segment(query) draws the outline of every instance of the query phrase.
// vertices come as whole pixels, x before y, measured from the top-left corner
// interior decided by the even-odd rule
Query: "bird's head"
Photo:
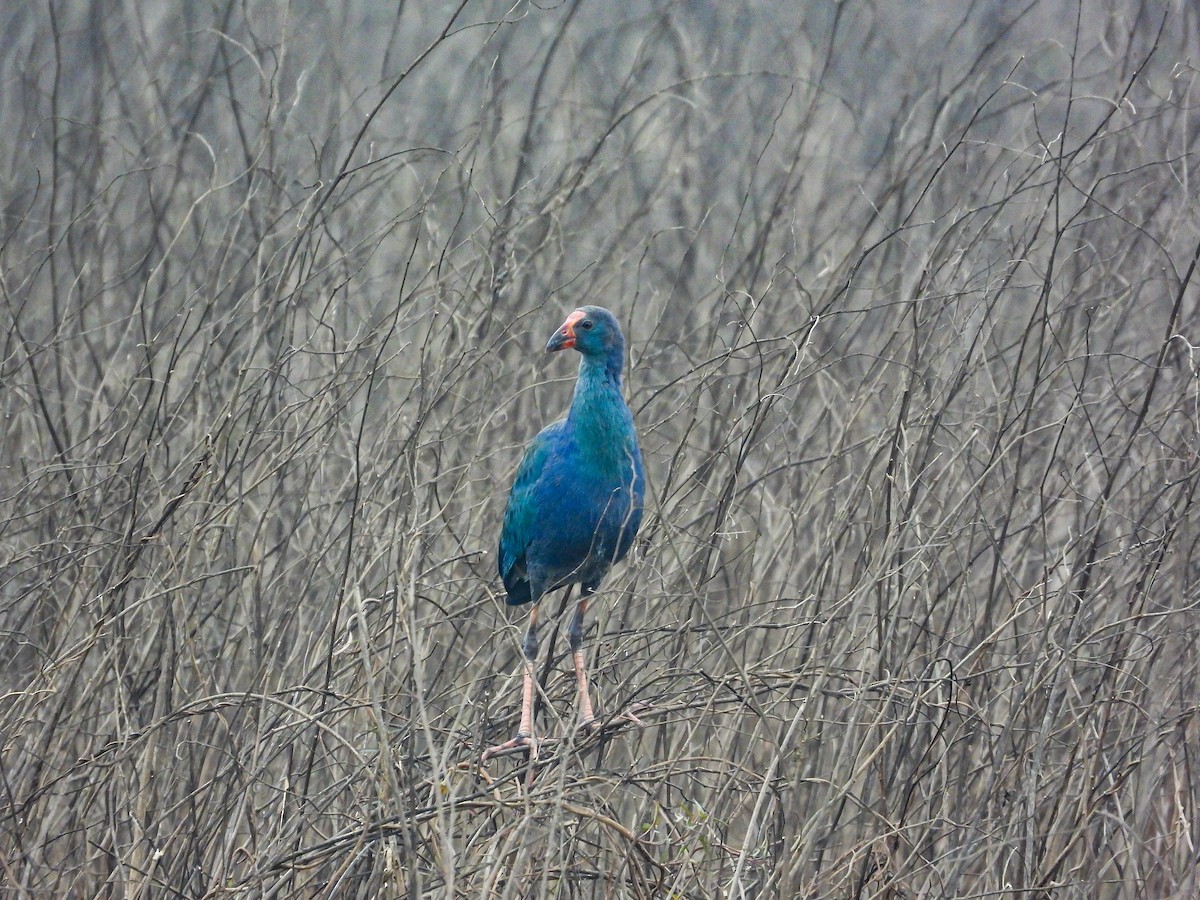
[[[546,352],[553,352],[568,348],[574,348],[586,357],[599,358],[615,358],[619,366],[623,357],[624,339],[617,320],[608,310],[594,306],[584,306],[572,312],[555,332],[546,345]]]

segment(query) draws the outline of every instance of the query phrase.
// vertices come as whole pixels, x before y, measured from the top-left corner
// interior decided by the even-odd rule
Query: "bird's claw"
[[[651,707],[644,703],[636,703],[631,707],[604,720],[597,717],[581,718],[577,726],[578,730],[594,734],[601,732],[609,724],[620,722],[627,722],[641,728],[646,727],[645,723],[635,715],[635,712],[643,712]]]
[[[538,744],[532,735],[519,734],[510,740],[500,744],[485,749],[481,757],[482,762],[499,757],[523,752],[527,752],[531,761],[537,759]]]
[[[618,721],[626,721],[638,727],[642,728],[646,727],[645,723],[635,715],[632,709],[623,712],[614,718]],[[639,704],[636,708],[641,712],[645,707]]]

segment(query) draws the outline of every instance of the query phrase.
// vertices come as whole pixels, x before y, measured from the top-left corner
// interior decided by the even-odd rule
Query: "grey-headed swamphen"
[[[573,311],[546,344],[547,353],[574,347],[582,356],[572,402],[566,417],[543,428],[528,446],[510,491],[499,542],[498,567],[510,605],[533,604],[523,644],[524,672],[521,714],[517,737],[484,751],[483,758],[523,749],[536,759],[537,747],[532,721],[539,597],[557,589],[579,583],[582,592],[568,630],[578,688],[581,726],[593,726],[594,718],[582,648],[585,616],[589,599],[613,564],[627,555],[642,520],[645,483],[643,465],[631,412],[621,393],[625,343],[618,321],[608,310],[588,305]]]

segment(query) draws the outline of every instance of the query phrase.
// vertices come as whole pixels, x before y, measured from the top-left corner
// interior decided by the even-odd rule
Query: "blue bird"
[[[548,353],[574,347],[582,356],[571,406],[566,417],[543,428],[528,445],[511,487],[499,540],[498,567],[510,605],[533,604],[523,644],[524,670],[521,716],[516,738],[484,751],[483,758],[524,749],[535,759],[537,748],[532,719],[535,668],[538,652],[538,599],[552,591],[579,583],[582,592],[568,630],[578,689],[581,726],[593,727],[595,720],[581,645],[588,602],[613,564],[626,557],[642,521],[645,486],[643,464],[631,412],[622,395],[625,341],[617,320],[608,310],[591,305],[573,311],[545,345]]]

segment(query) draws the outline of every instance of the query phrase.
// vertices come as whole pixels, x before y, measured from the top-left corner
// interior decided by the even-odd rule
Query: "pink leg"
[[[591,726],[595,719],[593,708],[590,697],[588,679],[582,650],[574,650],[573,657],[577,680],[577,688],[579,696],[580,712],[579,723],[581,727]]]
[[[529,624],[523,643],[524,665],[521,714],[517,735],[510,740],[486,749],[482,755],[482,761],[499,756],[522,751],[528,751],[531,761],[537,758],[537,744],[533,731],[533,706],[535,679],[535,667],[538,649],[537,632],[538,608],[535,604],[530,613]]]
[[[579,600],[569,629],[568,634],[576,676],[580,710],[579,727],[593,728],[595,721],[594,711],[590,696],[588,679],[582,645],[584,623],[588,602],[588,595],[584,594]]]
[[[589,690],[589,683],[582,646],[582,641],[584,630],[584,619],[587,610],[589,594],[585,593],[579,601],[569,629],[568,634],[576,676],[580,710],[579,727],[595,731],[601,727],[601,723],[595,716]],[[643,728],[645,724],[634,715],[634,709],[639,710],[646,707],[640,704],[634,708],[614,716],[614,720],[624,720]]]

